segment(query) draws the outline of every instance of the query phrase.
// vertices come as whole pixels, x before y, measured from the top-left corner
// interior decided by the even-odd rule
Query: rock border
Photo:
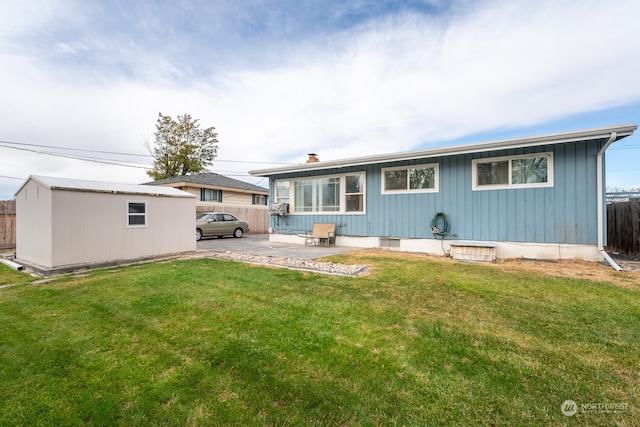
[[[207,253],[207,257],[226,260],[262,265],[267,265],[314,272],[344,276],[360,276],[366,273],[368,269],[368,265],[347,265],[329,262],[321,262],[310,260],[265,256],[261,256],[229,252],[224,253],[220,252]]]

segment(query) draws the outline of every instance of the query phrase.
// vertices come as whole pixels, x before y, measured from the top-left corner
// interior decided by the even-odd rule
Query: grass
[[[22,283],[0,291],[0,425],[120,425],[124,426],[269,425],[640,425],[640,301],[638,289],[582,279],[570,279],[429,258],[367,252],[333,257],[334,262],[367,263],[373,271],[366,277],[348,278],[204,259],[167,262],[93,271],[86,277],[63,276],[45,284]],[[565,417],[559,409],[567,398],[581,404],[621,402],[626,410],[621,413],[579,410],[573,417]],[[0,264],[0,283],[21,281]],[[638,284],[636,275],[622,278]]]

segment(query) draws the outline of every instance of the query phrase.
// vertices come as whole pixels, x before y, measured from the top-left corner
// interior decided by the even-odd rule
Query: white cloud
[[[531,126],[586,112],[640,102],[640,44],[640,28],[634,23],[640,7],[635,1],[604,2],[592,1],[491,1],[459,4],[446,15],[434,16],[405,12],[372,20],[342,31],[268,46],[274,57],[241,69],[221,63],[180,63],[157,47],[149,50],[121,30],[117,35],[123,45],[111,46],[88,29],[85,37],[74,40],[54,40],[60,53],[78,58],[74,61],[56,61],[8,47],[11,31],[0,32],[0,63],[0,80],[6,82],[0,112],[1,140],[116,151],[144,153],[143,140],[152,138],[157,112],[173,115],[189,113],[207,127],[216,126],[220,141],[219,160],[302,162],[308,152],[318,152],[322,160],[406,150],[491,130]],[[147,179],[143,171],[23,154],[0,148],[1,175],[25,177],[30,174],[49,174],[139,183]],[[214,169],[245,172],[265,165],[214,162]],[[87,51],[107,56],[97,62],[102,68],[81,61]],[[187,80],[195,69],[211,69],[209,77]],[[0,194],[7,194],[16,183],[0,179]],[[28,14],[12,3],[14,17]],[[16,24],[24,32],[29,20],[23,19]]]

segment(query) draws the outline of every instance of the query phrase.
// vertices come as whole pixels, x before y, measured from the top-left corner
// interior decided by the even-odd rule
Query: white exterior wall
[[[52,203],[52,246],[53,250],[51,267],[143,258],[196,250],[196,243],[194,235],[195,225],[195,199],[183,197],[168,197],[133,194],[119,194],[58,190],[53,192]],[[147,202],[147,227],[127,227],[128,214],[127,207],[129,202]]]
[[[52,265],[52,214],[51,205],[52,191],[48,188],[33,180],[29,180],[16,195],[16,258],[24,260],[28,260],[36,264],[47,266]]]
[[[195,231],[195,197],[160,194],[131,194],[124,192],[113,193],[102,191],[57,189],[46,186],[37,179],[28,179],[16,195],[16,258],[35,267],[53,268],[96,264],[155,257],[165,255],[196,251]],[[128,202],[146,202],[146,227],[128,227]]]

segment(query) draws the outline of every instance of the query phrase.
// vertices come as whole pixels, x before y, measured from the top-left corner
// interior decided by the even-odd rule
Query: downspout
[[[621,271],[622,269],[609,255],[604,249],[604,213],[605,203],[603,191],[604,181],[604,154],[607,148],[616,140],[617,134],[616,132],[612,132],[609,139],[599,151],[597,155],[597,224],[598,249],[608,263],[617,271]]]

